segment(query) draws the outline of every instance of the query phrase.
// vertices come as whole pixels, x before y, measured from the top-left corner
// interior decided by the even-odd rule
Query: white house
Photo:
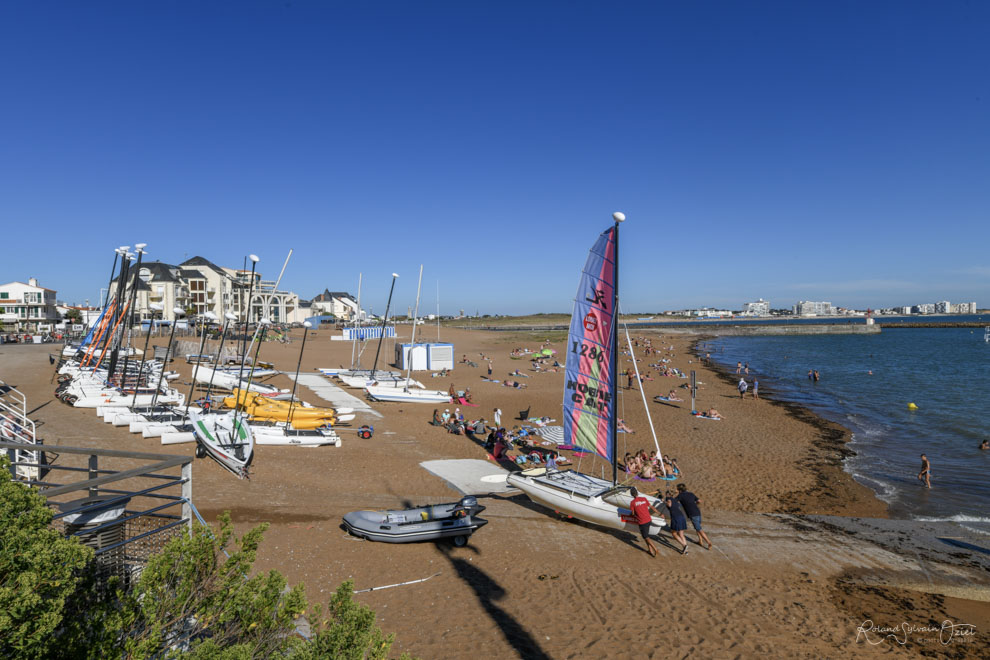
[[[330,292],[327,288],[325,291],[312,299],[311,306],[311,315],[332,315],[339,319],[346,320],[353,320],[359,313],[357,301],[348,292]]]
[[[38,325],[53,325],[60,320],[56,307],[56,291],[39,286],[36,278],[29,278],[28,283],[14,282],[0,285],[0,321],[7,330],[38,332]]]

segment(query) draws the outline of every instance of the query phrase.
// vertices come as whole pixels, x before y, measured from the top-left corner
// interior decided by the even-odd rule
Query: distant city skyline
[[[307,298],[326,289],[356,292],[359,272],[364,275],[363,307],[383,310],[392,271],[400,274],[393,305],[413,305],[418,267],[425,264],[421,306],[450,315],[460,309],[506,314],[569,311],[588,248],[618,210],[629,217],[621,231],[621,297],[624,311],[647,312],[706,305],[737,309],[747,300],[828,300],[845,307],[889,307],[936,300],[985,301],[990,285],[990,99],[988,3],[793,3],[769,3],[504,5],[465,4],[203,3],[6,3],[0,6],[0,61],[5,62],[0,207],[6,242],[0,283],[35,277],[68,302],[96,301],[117,245],[148,242],[149,258],[177,264],[197,254],[230,267],[257,253],[264,276],[275,279],[289,249],[296,250],[281,286]]]

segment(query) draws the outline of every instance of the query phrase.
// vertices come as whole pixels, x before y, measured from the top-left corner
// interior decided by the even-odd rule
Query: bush
[[[130,658],[187,657],[202,660],[233,660],[284,657],[300,658],[387,659],[394,639],[376,627],[374,611],[353,601],[353,583],[345,582],[336,591],[325,611],[317,605],[309,615],[312,633],[308,640],[297,635],[295,622],[307,613],[308,605],[302,584],[288,589],[285,578],[276,571],[249,576],[267,524],[259,525],[235,540],[229,513],[220,515],[217,535],[207,526],[195,525],[192,535],[179,535],[151,558],[134,585],[126,590],[117,582],[98,586],[87,567],[94,552],[74,538],[65,538],[50,526],[53,513],[37,490],[12,481],[5,459],[0,458],[0,658]]]
[[[83,579],[83,569],[93,557],[93,551],[72,539],[65,538],[50,526],[53,513],[37,490],[13,481],[6,457],[0,457],[0,657],[43,658],[52,656],[57,646],[56,632],[62,627],[66,602],[76,591]]]

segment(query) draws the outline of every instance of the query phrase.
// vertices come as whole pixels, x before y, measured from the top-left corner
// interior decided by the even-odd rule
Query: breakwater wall
[[[674,325],[630,325],[630,331],[650,330],[668,334],[719,336],[796,336],[838,334],[877,334],[881,332],[880,325],[850,324],[790,324],[772,325],[768,324],[752,325],[720,325],[683,323]],[[531,332],[564,331],[568,329],[568,325],[559,324],[555,325],[509,326],[454,326],[469,330]]]
[[[819,335],[877,334],[881,332],[881,327],[877,325],[827,324],[804,324],[800,325],[718,326],[666,327],[662,328],[664,334],[681,334],[692,335],[703,334],[709,336],[796,336]]]

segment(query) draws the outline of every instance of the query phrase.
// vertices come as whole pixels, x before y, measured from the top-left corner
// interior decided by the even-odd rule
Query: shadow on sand
[[[448,561],[459,578],[473,590],[480,604],[507,641],[521,658],[550,660],[549,654],[545,653],[535,638],[514,617],[499,606],[496,601],[502,600],[506,595],[504,588],[476,565],[455,554],[466,550],[478,554],[478,550],[469,545],[462,549],[455,549],[451,544],[439,543],[436,548]]]

